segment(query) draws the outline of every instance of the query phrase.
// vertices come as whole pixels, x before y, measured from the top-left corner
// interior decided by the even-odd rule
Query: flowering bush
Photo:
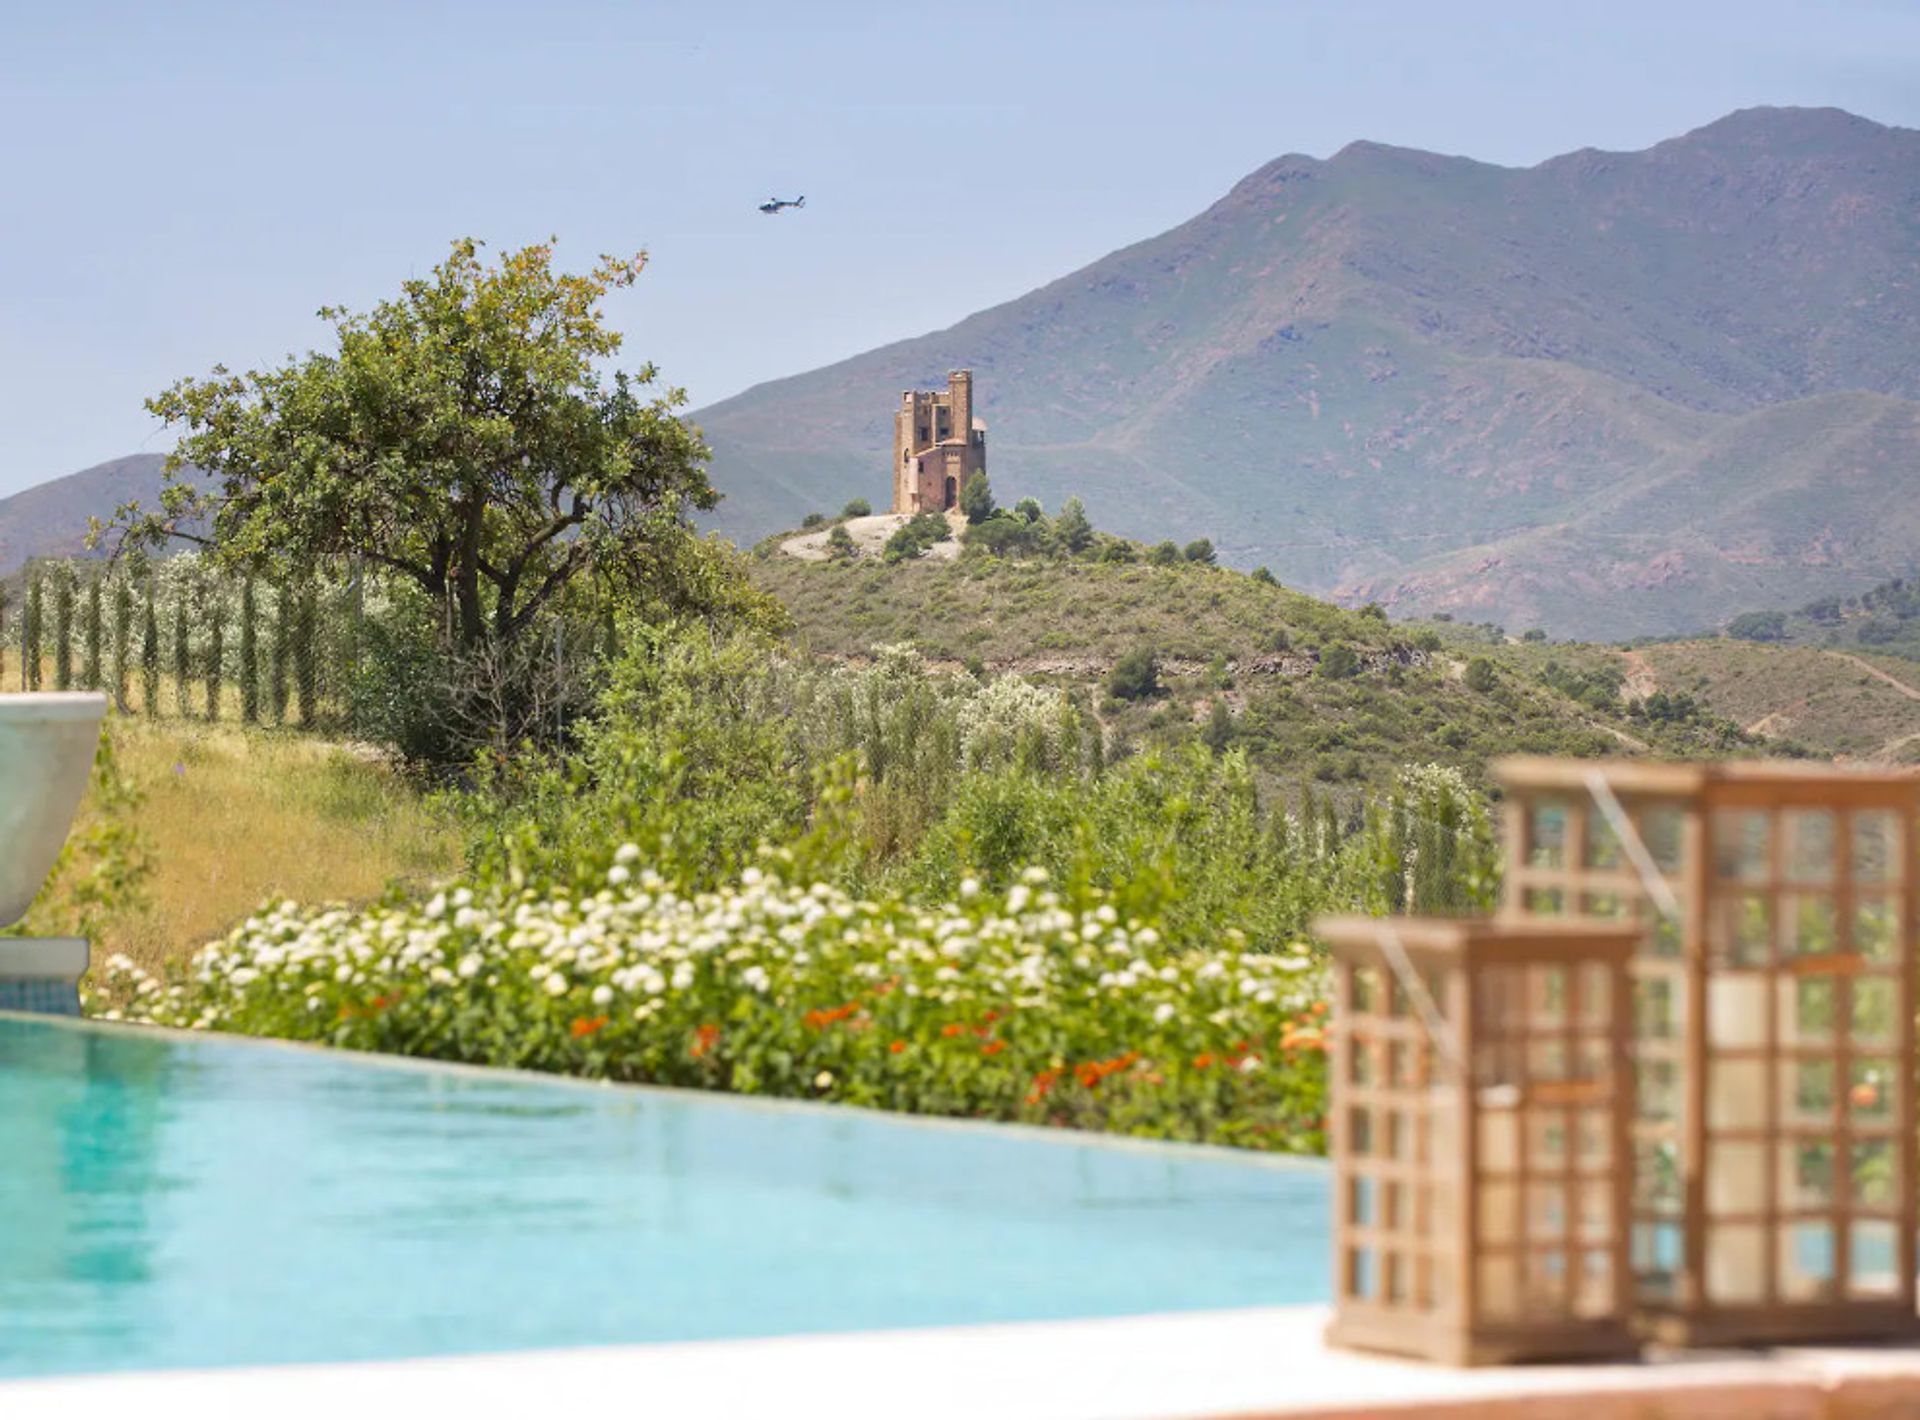
[[[1321,972],[1306,947],[1256,954],[1232,939],[1218,951],[1177,953],[1094,891],[1058,892],[1042,869],[1029,869],[1002,895],[964,881],[955,901],[932,908],[899,898],[859,899],[826,885],[801,886],[755,869],[726,890],[685,896],[637,864],[638,849],[622,848],[600,891],[460,889],[423,903],[312,912],[281,902],[202,950],[178,979],[163,983],[121,957],[108,961],[96,1010],[110,1018],[317,1041],[345,1047],[633,1081],[839,1101],[890,1109],[1032,1122],[1286,1150],[1320,1149],[1324,1090]]]

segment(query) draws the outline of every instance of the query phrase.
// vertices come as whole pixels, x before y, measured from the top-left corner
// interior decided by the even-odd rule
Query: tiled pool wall
[[[57,1016],[78,1017],[81,1013],[77,981],[56,978],[36,977],[0,978],[0,1010]]]

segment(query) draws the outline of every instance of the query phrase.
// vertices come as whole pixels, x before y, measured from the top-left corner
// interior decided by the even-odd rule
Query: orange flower
[[[1851,1087],[1850,1096],[1852,1104],[1858,1109],[1870,1109],[1878,1105],[1880,1098],[1880,1089],[1876,1082],[1863,1081]]]
[[[942,1037],[947,1038],[956,1037],[968,1028],[962,1023],[950,1023],[942,1026],[941,1031]]]
[[[999,1012],[995,1009],[989,1009],[983,1017],[984,1021],[990,1024],[999,1020]]]
[[[906,1042],[900,1039],[896,1039],[891,1042],[889,1048],[890,1052],[894,1054],[902,1053],[906,1048]]]
[[[1205,1070],[1211,1067],[1214,1062],[1214,1056],[1209,1053],[1202,1053],[1195,1056],[1192,1063],[1195,1069]]]
[[[1006,1042],[1002,1040],[994,1040],[981,1045],[981,1052],[983,1056],[991,1056],[999,1053],[1005,1048]]]
[[[608,1024],[609,1018],[604,1015],[592,1017],[576,1017],[571,1023],[570,1030],[573,1039],[581,1039],[596,1033]]]
[[[803,1019],[806,1025],[815,1029],[822,1029],[852,1016],[858,1009],[857,1003],[849,1003],[830,1009],[817,1009],[807,1012]]]
[[[697,1059],[704,1057],[718,1041],[721,1031],[719,1025],[703,1024],[697,1028],[695,1041],[690,1048],[690,1054]]]

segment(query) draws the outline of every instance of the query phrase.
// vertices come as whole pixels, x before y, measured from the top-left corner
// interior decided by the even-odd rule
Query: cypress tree
[[[43,579],[37,569],[29,575],[27,606],[22,629],[22,689],[39,690],[42,679],[42,624],[44,613]]]
[[[143,711],[150,718],[158,717],[160,693],[161,638],[157,606],[157,590],[154,578],[150,573],[145,580],[145,595],[143,601],[141,664]]]
[[[83,637],[84,653],[82,681],[87,690],[100,690],[103,683],[103,598],[100,578],[96,576],[89,580],[83,616]]]
[[[191,665],[188,590],[183,587],[175,594],[173,626],[173,673],[175,681],[175,698],[177,715],[184,720],[191,715],[190,698]]]
[[[250,724],[258,723],[260,716],[259,691],[259,676],[256,621],[256,592],[254,579],[250,576],[243,580],[240,603],[239,669],[243,722]]]
[[[205,604],[206,614],[206,644],[204,666],[207,719],[215,723],[220,717],[220,700],[223,682],[224,660],[224,602],[216,588],[209,595]]]
[[[57,568],[54,574],[54,599],[53,630],[55,670],[55,689],[59,691],[71,690],[73,682],[72,636],[73,632],[74,592],[73,579],[70,568]]]
[[[129,657],[133,614],[133,592],[129,580],[123,576],[115,580],[112,620],[112,678],[115,703],[124,710],[128,708]]]
[[[289,588],[283,583],[275,588],[275,619],[270,651],[271,703],[275,722],[282,725],[286,722],[289,693],[289,665],[291,653],[292,608]]]
[[[4,583],[0,583],[0,669],[3,669],[3,663],[5,639],[5,621],[7,606],[7,596]]]
[[[301,588],[297,599],[293,632],[293,657],[294,687],[299,719],[303,726],[311,726],[315,719],[318,676],[316,634],[317,613],[316,598],[311,585]]]

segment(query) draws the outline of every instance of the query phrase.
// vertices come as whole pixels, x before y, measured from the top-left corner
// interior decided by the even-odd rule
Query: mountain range
[[[1831,109],[1748,109],[1638,153],[1581,150],[1523,170],[1361,141],[1324,160],[1289,154],[1262,166],[1196,218],[959,324],[752,389],[695,413],[713,448],[721,531],[748,542],[860,496],[885,505],[892,415],[901,389],[940,387],[949,368],[972,367],[998,497],[1084,498],[1098,525],[1143,540],[1212,538],[1224,560],[1348,602],[1381,600],[1398,616],[1440,613],[1583,638],[1659,635],[1710,627],[1740,612],[1856,593],[1920,566],[1920,503],[1909,495],[1920,466],[1920,135]],[[134,454],[0,500],[0,570],[78,549],[88,517],[157,492],[162,458]]]
[[[1212,537],[1226,560],[1347,601],[1383,600],[1396,615],[1441,613],[1592,638],[1663,634],[1711,625],[1738,611],[1861,590],[1920,563],[1920,504],[1907,495],[1920,468],[1920,135],[1831,109],[1750,109],[1637,153],[1582,150],[1522,170],[1361,141],[1324,160],[1289,154],[1263,166],[1193,220],[954,326],[752,389],[695,414],[714,450],[722,530],[749,541],[857,496],[886,501],[891,415],[902,389],[940,386],[949,368],[972,368],[1000,499],[1083,497],[1100,525],[1139,539]]]

